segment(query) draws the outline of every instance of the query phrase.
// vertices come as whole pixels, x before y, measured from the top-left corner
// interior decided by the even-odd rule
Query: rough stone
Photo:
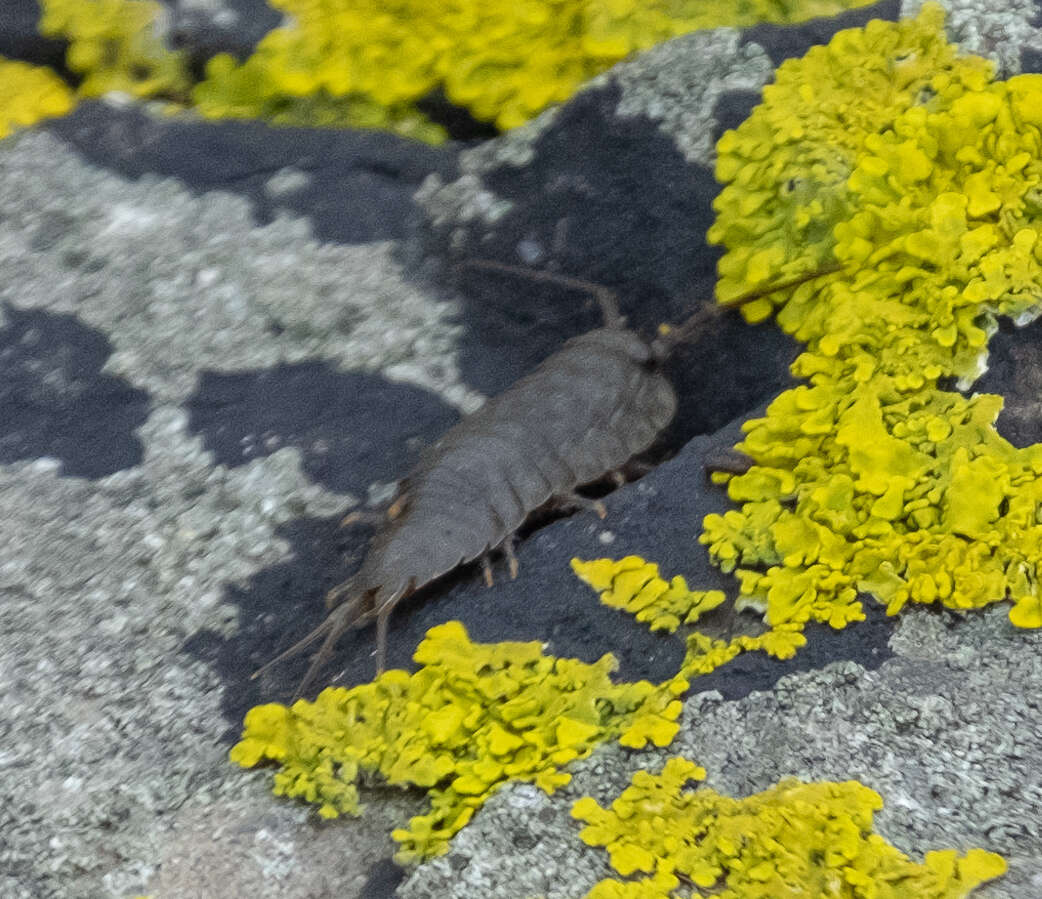
[[[0,621],[0,895],[14,899],[245,896],[387,898],[397,890],[388,831],[420,807],[416,795],[370,790],[368,817],[319,825],[310,811],[270,796],[270,771],[239,772],[225,757],[246,707],[288,696],[300,671],[289,665],[256,682],[248,674],[321,616],[322,592],[360,561],[370,532],[337,530],[345,507],[384,498],[424,441],[597,319],[587,296],[488,277],[458,276],[459,295],[426,279],[472,254],[549,268],[616,286],[633,325],[645,332],[680,318],[711,290],[715,256],[703,243],[714,195],[710,139],[743,117],[772,66],[839,27],[835,22],[684,37],[601,76],[573,101],[512,135],[464,152],[419,150],[357,134],[275,136],[261,125],[164,122],[98,102],[51,126],[0,143]],[[980,899],[1033,899],[1041,893],[1042,808],[1039,635],[1011,629],[1001,608],[965,616],[917,609],[895,621],[879,616],[835,636],[822,628],[791,664],[744,656],[698,684],[674,747],[642,754],[607,745],[574,769],[575,782],[550,798],[527,784],[505,787],[459,836],[448,855],[408,872],[399,899],[577,898],[607,870],[605,853],[582,845],[568,809],[580,794],[608,802],[637,770],[683,752],[708,768],[710,786],[741,797],[783,777],[861,779],[884,795],[879,830],[907,852],[980,845],[1006,854],[1011,874],[979,892]],[[390,661],[402,665],[429,626],[460,617],[477,640],[542,639],[557,653],[590,659],[615,650],[623,677],[660,677],[676,669],[684,646],[602,606],[566,567],[571,556],[638,553],[700,585],[733,589],[695,542],[702,516],[727,504],[701,475],[705,453],[734,442],[739,424],[786,384],[794,346],[770,327],[724,326],[678,358],[675,373],[684,402],[674,458],[606,498],[608,521],[582,513],[534,532],[519,547],[523,577],[486,591],[478,573],[465,569],[428,597],[395,610]],[[1030,61],[1038,15],[1019,0],[983,6],[953,2],[952,28],[967,45],[994,54],[1009,73]],[[1009,394],[1011,429],[1033,441],[1038,409],[1028,343],[996,335],[986,389]],[[340,643],[341,682],[369,678],[368,632]],[[410,430],[395,416],[325,414],[349,393],[427,422]],[[238,5],[197,0],[182,9],[217,19]],[[733,623],[724,613],[707,623],[724,634]],[[895,1],[860,13],[896,15]],[[416,207],[426,216],[409,240]]]

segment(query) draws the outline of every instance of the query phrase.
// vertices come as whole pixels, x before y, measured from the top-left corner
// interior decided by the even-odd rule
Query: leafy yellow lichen
[[[65,59],[69,70],[83,77],[74,94],[52,70],[0,60],[0,78],[4,82],[5,98],[0,109],[0,139],[15,129],[49,117],[63,115],[72,110],[77,98],[98,96],[111,92],[120,92],[140,98],[158,98],[183,102],[187,100],[190,83],[186,54],[167,48],[161,34],[161,26],[167,13],[161,4],[152,0],[40,0],[41,14],[38,25],[41,34],[68,42]]]
[[[550,105],[568,99],[582,83],[629,54],[698,28],[772,21],[784,22],[839,12],[868,0],[818,0],[814,3],[750,0],[740,3],[705,3],[701,0],[625,0],[616,4],[592,0],[528,0],[524,2],[435,4],[405,0],[272,0],[272,5],[287,12],[287,22],[264,37],[253,55],[241,65],[228,55],[217,56],[208,66],[206,80],[195,90],[195,100],[204,115],[262,117],[280,121],[390,128],[425,140],[439,140],[444,134],[418,112],[414,103],[437,89],[477,118],[507,129],[525,122]]]
[[[600,593],[601,602],[611,607],[624,609],[634,614],[638,621],[649,622],[652,630],[662,629],[673,632],[682,624],[694,624],[707,612],[722,604],[726,597],[721,590],[690,590],[682,577],[676,576],[668,583],[659,576],[658,566],[637,556],[629,556],[619,560],[601,559],[589,561],[573,559],[571,565],[577,576]],[[689,678],[708,673],[743,652],[760,650],[780,659],[790,658],[807,642],[802,632],[802,622],[781,624],[759,635],[739,635],[729,641],[714,639],[695,631],[687,639],[687,653],[680,671],[682,677]]]
[[[790,623],[776,626],[759,635],[738,635],[729,640],[714,639],[696,631],[687,638],[687,650],[680,674],[689,679],[711,672],[743,652],[752,651],[763,651],[768,655],[782,660],[794,657],[797,650],[806,644],[806,638],[803,633],[802,624]]]
[[[841,32],[827,45],[782,65],[751,118],[719,141],[718,176],[727,184],[717,201],[718,219],[709,236],[728,247],[720,265],[722,298],[837,258],[846,266],[842,272],[774,297],[781,327],[808,345],[792,370],[810,383],[779,395],[762,419],[748,422],[739,448],[758,462],[748,473],[728,479],[728,492],[741,508],[705,518],[703,540],[722,569],[737,573],[746,603],[762,609],[771,627],[817,620],[839,627],[862,616],[857,591],[869,592],[895,613],[908,602],[939,603],[962,610],[1012,598],[1011,620],[1018,626],[1042,626],[1037,564],[1042,546],[1042,445],[1016,450],[993,428],[1003,400],[989,395],[964,396],[937,388],[942,376],[971,381],[980,371],[996,313],[1023,319],[1038,314],[1042,292],[1042,131],[1042,75],[1023,75],[998,83],[985,59],[959,55],[944,37],[941,9],[928,3],[918,19]]]
[[[63,115],[70,111],[74,104],[72,93],[56,75],[48,69],[0,57],[0,81],[4,86],[3,96],[0,100],[0,140],[17,130],[44,119]]]
[[[444,130],[421,114],[416,102],[438,90],[479,118],[507,128],[523,123],[548,106],[569,98],[583,82],[630,54],[691,30],[728,25],[743,26],[765,21],[782,23],[833,14],[871,0],[744,0],[738,3],[705,3],[701,0],[625,0],[619,4],[596,0],[526,0],[520,3],[463,2],[446,6],[405,0],[271,0],[286,16],[283,24],[266,35],[245,62],[223,53],[209,60],[204,80],[193,86],[185,53],[168,47],[162,34],[166,12],[155,0],[41,0],[40,32],[69,41],[66,65],[84,78],[78,94],[94,97],[112,91],[185,103],[191,95],[200,112],[214,118],[249,117],[287,124],[381,128],[430,142],[444,140]]]
[[[668,583],[659,576],[659,567],[636,556],[629,556],[617,561],[603,559],[588,561],[573,559],[571,565],[578,577],[601,593],[601,600],[605,605],[630,611],[639,621],[648,623],[652,631],[659,630],[675,631],[680,624],[693,624],[704,614],[722,604],[726,598],[724,592],[717,590],[691,591],[682,577],[676,576]]]
[[[84,97],[98,96],[113,91],[124,92],[136,97],[186,98],[189,82],[186,54],[168,49],[159,33],[160,24],[166,13],[162,5],[154,0],[41,0],[40,33],[69,41],[66,60],[69,69],[84,77],[77,93]]]
[[[400,862],[419,860],[445,851],[449,840],[496,790],[509,780],[531,781],[549,793],[571,780],[563,765],[588,755],[597,744],[613,737],[633,748],[668,745],[676,733],[681,704],[676,697],[688,687],[681,677],[658,686],[645,682],[614,684],[609,677],[616,664],[610,655],[593,664],[545,656],[539,643],[474,644],[458,621],[432,628],[413,656],[422,667],[413,675],[399,670],[385,672],[373,682],[349,689],[327,688],[312,702],[300,700],[288,708],[279,704],[260,705],[248,711],[241,740],[231,749],[230,760],[247,768],[268,760],[278,763],[274,792],[318,804],[321,816],[359,813],[358,780],[377,773],[387,784],[427,789],[431,811],[410,820],[409,827],[394,831]]]
[[[705,780],[706,771],[680,756],[668,760],[658,776],[640,770],[608,810],[587,796],[573,804],[572,816],[586,823],[579,836],[588,845],[606,847],[615,872],[631,880],[605,879],[587,893],[587,899],[669,899],[682,882],[692,885],[691,899],[705,895],[720,899],[779,899],[827,895],[839,899],[958,899],[1006,870],[1005,862],[998,855],[973,848],[963,856],[950,849],[927,853],[922,864],[915,863],[872,831],[874,812],[883,806],[879,795],[861,783],[804,783],[791,779],[745,799],[732,799],[707,788],[689,789],[688,782]]]

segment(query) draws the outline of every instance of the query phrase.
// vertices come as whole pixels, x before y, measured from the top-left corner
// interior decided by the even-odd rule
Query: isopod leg
[[[332,610],[341,605],[345,600],[349,596],[357,590],[354,579],[350,578],[329,590],[326,594],[324,602],[327,610]]]
[[[486,587],[491,588],[494,584],[494,578],[489,554],[485,553],[481,558],[480,562],[482,567],[483,575]]]
[[[369,526],[377,526],[383,523],[387,520],[388,514],[383,511],[372,509],[353,510],[343,517],[339,524],[339,528],[346,528],[358,524]]]
[[[358,524],[377,527],[400,517],[407,503],[407,495],[403,490],[399,482],[397,495],[388,503],[376,508],[366,508],[354,510],[346,514],[340,522],[339,526],[343,528]]]
[[[511,580],[516,578],[518,571],[518,562],[514,552],[514,542],[516,538],[511,534],[499,546],[508,562]],[[491,560],[493,551],[489,550],[480,557],[480,562],[486,587],[491,588],[495,583]]]
[[[511,535],[502,543],[503,552],[507,560],[511,579],[516,579],[519,568],[519,564],[514,549],[515,536]]]
[[[623,465],[623,470],[619,473],[624,478],[623,483],[643,477],[653,471],[655,467],[652,463],[645,459],[636,458],[630,460]]]
[[[561,507],[568,508],[578,509],[595,512],[601,519],[607,518],[607,511],[606,507],[602,501],[585,497],[577,493],[572,493],[560,496],[557,500]]]

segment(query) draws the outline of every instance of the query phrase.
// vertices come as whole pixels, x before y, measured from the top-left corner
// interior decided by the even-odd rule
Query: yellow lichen
[[[639,621],[648,623],[652,631],[659,630],[675,631],[680,624],[693,624],[704,614],[723,603],[726,595],[720,590],[691,591],[682,577],[676,576],[668,583],[659,576],[659,567],[636,556],[629,556],[617,561],[603,559],[588,561],[573,559],[571,565],[578,577],[601,593],[601,600],[605,605],[630,611]]]
[[[670,899],[682,883],[694,887],[684,896],[720,899],[776,899],[827,896],[837,899],[955,899],[969,895],[979,884],[1005,873],[1006,864],[998,855],[974,848],[962,856],[953,850],[929,852],[919,865],[871,831],[874,813],[882,807],[881,796],[860,783],[804,783],[791,779],[745,799],[733,799],[707,788],[689,789],[688,782],[705,780],[706,771],[680,756],[668,760],[658,776],[639,770],[626,790],[606,809],[587,796],[573,804],[572,816],[586,823],[579,836],[588,845],[606,847],[615,872],[631,880],[605,879],[587,893],[587,899]]]
[[[937,388],[942,376],[970,380],[979,373],[996,313],[1024,319],[1039,312],[1042,295],[1042,139],[1036,110],[1042,106],[1042,75],[1025,75],[996,83],[989,62],[960,55],[944,39],[941,9],[928,4],[918,19],[838,33],[831,43],[783,65],[751,118],[719,141],[718,176],[728,183],[717,201],[718,218],[709,235],[729,248],[720,265],[722,297],[839,258],[845,271],[774,297],[781,327],[808,345],[792,370],[810,383],[779,395],[762,419],[748,422],[739,448],[758,462],[748,473],[728,478],[728,493],[741,508],[705,518],[703,540],[722,569],[737,573],[746,603],[763,609],[769,626],[818,620],[840,627],[862,615],[857,591],[869,592],[895,613],[908,602],[939,603],[962,610],[1012,598],[1011,620],[1018,626],[1042,625],[1037,562],[1042,544],[1042,446],[1014,449],[993,427],[1003,400],[986,394],[969,397]]]
[[[548,106],[568,99],[583,82],[630,54],[689,31],[723,25],[743,26],[765,21],[783,23],[839,12],[871,0],[745,0],[739,3],[708,3],[698,0],[605,3],[600,0],[526,0],[520,3],[463,2],[446,6],[402,0],[271,0],[286,16],[283,24],[264,36],[251,56],[241,63],[228,53],[210,59],[203,82],[192,85],[185,52],[169,48],[162,33],[167,12],[155,0],[41,0],[40,32],[70,42],[65,63],[84,78],[78,94],[94,97],[112,91],[185,103],[191,95],[200,113],[213,118],[248,117],[286,124],[380,128],[434,143],[445,139],[444,130],[421,114],[416,102],[439,91],[478,118],[509,128],[523,123]]]
[[[317,124],[347,124],[388,128],[427,140],[440,139],[442,131],[419,114],[414,103],[437,89],[478,118],[506,129],[520,125],[550,105],[568,99],[582,83],[632,53],[695,29],[725,25],[743,26],[762,21],[788,22],[862,5],[868,0],[817,0],[813,3],[750,0],[740,3],[705,3],[701,0],[626,0],[614,4],[593,0],[533,0],[487,4],[468,2],[447,5],[387,0],[272,0],[272,4],[287,13],[287,22],[264,37],[253,55],[241,65],[228,55],[217,56],[207,67],[207,79],[194,91],[199,110],[213,117],[244,116]]]
[[[429,792],[430,812],[412,818],[408,827],[394,831],[399,861],[415,861],[444,852],[450,839],[497,789],[510,780],[531,781],[549,793],[571,780],[563,765],[588,755],[597,744],[616,737],[626,747],[667,746],[677,732],[681,703],[676,697],[688,687],[681,677],[658,686],[645,682],[614,684],[609,677],[616,663],[610,655],[593,664],[545,656],[539,643],[474,644],[458,621],[432,628],[413,656],[422,667],[413,675],[399,670],[385,672],[373,682],[349,689],[327,688],[312,702],[301,700],[288,707],[278,704],[260,705],[248,711],[241,740],[231,749],[230,760],[247,768],[268,760],[276,762],[275,793],[316,803],[325,818],[360,812],[358,781],[365,775],[377,774],[389,785],[421,787]]]
[[[162,5],[154,0],[41,0],[40,33],[69,41],[65,62],[70,70],[84,76],[77,93],[84,97],[98,96],[112,91],[123,92],[136,97],[154,97],[186,99],[189,83],[186,54],[168,49],[159,32],[162,17],[167,14]]]
[[[571,565],[577,576],[600,593],[601,600],[605,605],[630,611],[638,621],[649,622],[652,630],[676,631],[681,624],[695,624],[705,613],[724,603],[726,594],[718,590],[690,590],[682,577],[676,576],[668,583],[659,576],[658,566],[637,556],[629,556],[619,560],[601,559],[589,561],[573,559]],[[791,658],[807,641],[802,632],[802,622],[786,622],[758,635],[739,635],[728,641],[713,639],[697,632],[688,635],[686,656],[679,673],[685,679],[708,673],[743,652],[759,650],[779,659]]]
[[[160,32],[163,20],[168,14],[161,4],[152,0],[40,0],[41,14],[38,26],[41,34],[68,42],[65,59],[68,69],[83,78],[74,94],[52,70],[0,60],[0,78],[4,82],[5,96],[0,113],[0,139],[14,129],[49,117],[63,115],[72,110],[77,98],[98,96],[111,92],[118,92],[141,98],[155,98],[182,103],[187,100],[190,83],[186,53],[167,48]]]
[[[687,638],[687,650],[680,674],[689,679],[711,672],[743,652],[762,651],[768,655],[783,660],[794,657],[798,649],[807,644],[801,623],[787,623],[773,627],[760,635],[739,635],[728,641],[713,639],[696,631]]]
[[[0,102],[0,139],[8,136],[16,130],[33,124],[41,120],[66,114],[75,106],[72,93],[56,75],[48,69],[0,57],[0,81],[4,86],[4,95]]]

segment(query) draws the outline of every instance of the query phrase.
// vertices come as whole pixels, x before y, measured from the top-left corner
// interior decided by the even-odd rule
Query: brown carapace
[[[487,564],[488,555],[499,550],[508,558],[512,577],[518,568],[513,552],[514,535],[530,515],[550,503],[593,507],[603,516],[603,506],[575,494],[578,487],[602,480],[648,449],[676,414],[675,390],[662,372],[662,363],[676,345],[697,335],[707,323],[730,309],[838,270],[831,266],[740,297],[725,306],[706,303],[684,323],[648,341],[626,327],[611,289],[551,272],[530,270],[488,260],[473,260],[463,266],[520,275],[588,291],[600,302],[606,325],[572,339],[529,374],[458,423],[423,453],[415,469],[401,482],[398,497],[379,527],[359,572],[326,596],[330,613],[320,625],[253,675],[323,640],[297,690],[298,696],[308,687],[346,629],[376,622],[376,670],[383,671],[389,618],[398,601],[462,564],[481,559]]]

